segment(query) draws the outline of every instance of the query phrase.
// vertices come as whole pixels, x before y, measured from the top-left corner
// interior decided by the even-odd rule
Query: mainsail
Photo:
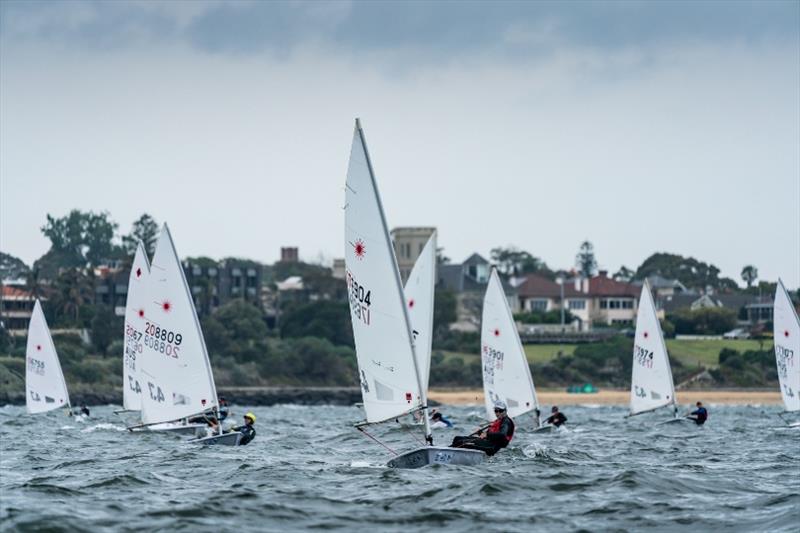
[[[399,273],[360,123],[356,121],[346,181],[345,226],[345,249],[346,279],[362,393],[367,423],[381,422],[425,407],[425,390],[421,387]]]
[[[800,320],[789,295],[780,279],[779,279],[774,302],[774,346],[781,392],[786,411],[800,411]]]
[[[144,312],[143,352],[140,358],[141,397],[142,403],[142,423],[149,424],[173,421],[217,408],[217,396],[209,359],[194,305],[178,255],[166,223],[159,237],[148,279]]]
[[[420,373],[422,390],[428,391],[432,342],[435,279],[436,273],[436,233],[434,232],[424,247],[411,272],[404,289],[408,314],[412,328],[418,367]]]
[[[64,406],[70,406],[70,402],[65,381],[56,350],[38,298],[35,303],[32,315],[29,323],[26,354],[26,404],[27,412],[32,414],[46,412]]]
[[[140,240],[137,247],[131,268],[129,279],[125,314],[124,333],[123,374],[123,405],[126,410],[136,411],[141,409],[141,399],[142,385],[139,373],[139,360],[144,350],[145,314],[145,308],[148,296],[146,283],[150,272],[150,265],[144,246]]]
[[[651,411],[667,405],[676,405],[674,385],[667,351],[649,284],[645,281],[642,290],[638,308],[633,353],[630,415]]]
[[[507,404],[509,416],[516,417],[538,408],[538,403],[530,369],[502,284],[496,270],[492,269],[484,298],[482,318],[481,341],[481,356],[485,401],[488,420],[494,420],[494,403],[499,400],[503,401]]]

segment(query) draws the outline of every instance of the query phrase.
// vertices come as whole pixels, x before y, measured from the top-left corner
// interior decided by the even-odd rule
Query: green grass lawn
[[[742,352],[750,350],[757,350],[761,347],[759,341],[746,339],[723,339],[703,340],[667,339],[666,342],[670,357],[689,365],[703,365],[709,367],[716,367],[718,363],[719,352],[724,348],[729,348]],[[763,341],[763,349],[772,350],[772,341]]]
[[[670,357],[679,360],[685,364],[694,366],[699,364],[708,367],[716,367],[718,363],[719,352],[724,348],[729,348],[742,352],[750,350],[757,350],[761,347],[759,341],[753,340],[716,339],[708,340],[687,340],[667,339],[666,342]],[[529,363],[544,363],[555,358],[560,349],[565,356],[573,354],[577,346],[573,344],[529,344],[524,346]],[[466,362],[477,357],[477,353],[473,354],[442,351],[446,359],[457,357],[462,359]],[[769,350],[773,347],[771,341],[765,341],[762,348]]]
[[[555,358],[560,350],[564,356],[573,354],[577,345],[571,344],[529,344],[524,346],[525,351],[527,358],[530,363],[543,363]]]

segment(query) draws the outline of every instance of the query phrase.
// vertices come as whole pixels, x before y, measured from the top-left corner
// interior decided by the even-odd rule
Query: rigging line
[[[425,442],[418,438],[417,436],[401,423],[400,424],[399,419],[395,419],[398,424],[405,432],[411,436],[413,440],[414,440],[423,446],[425,446]]]
[[[362,428],[363,427],[355,426],[359,431],[383,447],[396,456],[399,454],[393,450],[373,436],[371,435]]]

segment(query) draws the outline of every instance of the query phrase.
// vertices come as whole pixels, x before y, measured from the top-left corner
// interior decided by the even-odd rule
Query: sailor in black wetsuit
[[[482,451],[491,457],[501,449],[508,447],[508,443],[512,440],[515,428],[514,422],[507,414],[507,408],[505,402],[499,401],[494,404],[494,411],[496,418],[490,425],[477,436],[475,434],[468,436],[458,436],[454,438],[451,447],[473,449]]]
[[[237,431],[243,434],[239,444],[240,445],[245,445],[252,441],[256,437],[256,432],[254,426],[256,419],[255,414],[249,412],[244,415],[245,426],[232,427],[231,431]]]
[[[78,409],[70,410],[70,415],[74,416],[78,416],[83,415],[87,417],[91,416],[90,415],[90,411],[87,406],[83,404],[80,409]]]
[[[698,425],[703,425],[708,417],[708,413],[705,407],[703,407],[702,402],[697,401],[696,405],[697,409],[691,413],[687,418],[691,419]]]
[[[553,406],[551,410],[551,416],[546,419],[545,423],[554,425],[555,427],[559,427],[567,421],[567,417],[561,412],[557,406]]]

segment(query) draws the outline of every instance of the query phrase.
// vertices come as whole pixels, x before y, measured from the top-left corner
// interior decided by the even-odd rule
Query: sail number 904
[[[346,277],[347,281],[349,302],[352,312],[358,320],[366,325],[370,325],[371,290],[366,289],[363,285],[360,285],[353,277],[349,270]]]

